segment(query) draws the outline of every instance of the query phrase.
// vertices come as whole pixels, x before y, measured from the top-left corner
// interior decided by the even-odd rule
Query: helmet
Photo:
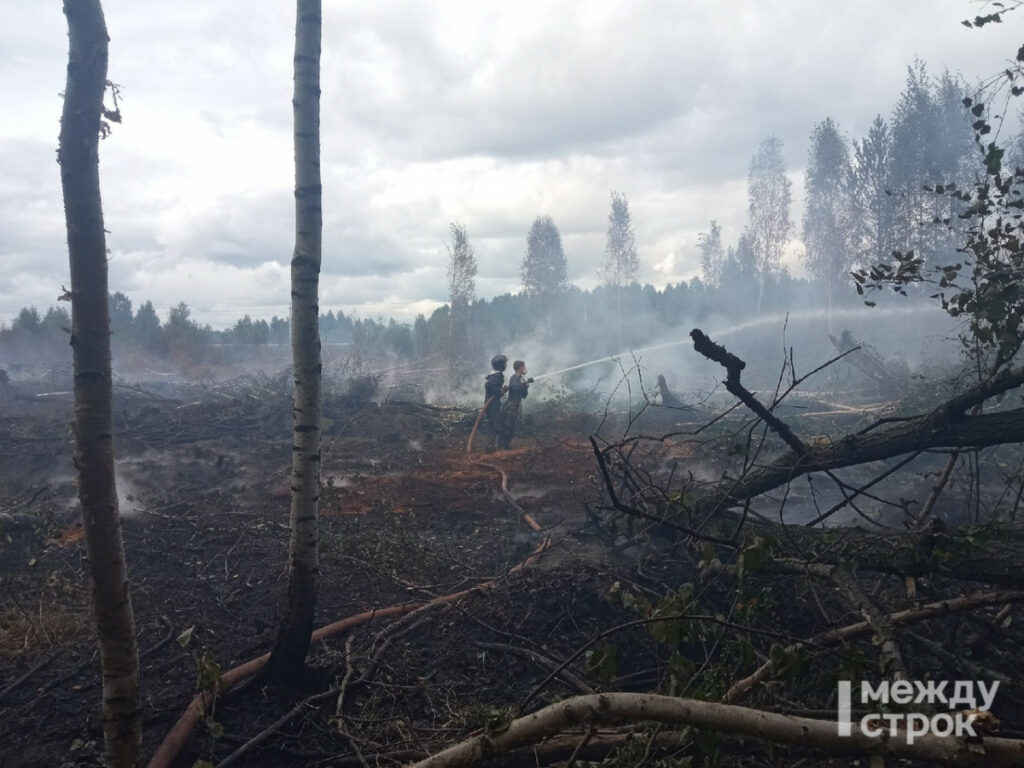
[[[494,370],[500,371],[504,371],[507,365],[507,356],[499,354],[493,357],[491,361],[491,365]]]

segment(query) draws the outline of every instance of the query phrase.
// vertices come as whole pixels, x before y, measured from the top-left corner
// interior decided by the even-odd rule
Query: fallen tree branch
[[[956,737],[919,736],[909,745],[901,732],[889,738],[869,735],[855,728],[851,737],[839,736],[836,722],[764,712],[744,707],[650,694],[606,693],[570,698],[515,720],[503,731],[495,735],[479,734],[415,764],[410,768],[468,768],[479,764],[489,757],[540,741],[565,729],[583,724],[606,725],[645,722],[667,723],[732,734],[762,738],[775,742],[828,750],[832,754],[861,754],[930,761],[935,764],[959,766],[1008,766],[1024,762],[1024,741],[986,738],[981,745],[969,745]]]
[[[894,625],[889,616],[882,612],[869,596],[861,588],[853,574],[841,568],[836,568],[832,575],[833,580],[848,597],[851,601],[855,603],[875,634],[880,649],[880,670],[885,677],[895,680],[907,680],[908,678],[898,643],[896,642]]]
[[[798,644],[813,644],[813,640],[801,641],[786,633],[736,624],[714,615],[681,613],[679,614],[667,614],[637,619],[620,624],[603,631],[592,637],[576,649],[573,653],[554,668],[518,705],[516,714],[522,714],[530,702],[545,688],[548,683],[561,673],[587,650],[604,638],[630,628],[672,621],[701,621],[719,625],[735,631],[744,631],[767,636],[779,640],[790,642],[794,641]]]
[[[259,733],[248,740],[229,755],[223,760],[217,763],[215,768],[228,768],[265,740],[308,708],[337,694],[340,688],[335,687],[308,697],[299,702],[289,711]]]
[[[783,485],[802,475],[885,459],[933,448],[965,448],[1024,442],[1024,407],[980,416],[977,407],[988,399],[1021,386],[1024,382],[1024,366],[1004,370],[946,401],[927,413],[890,422],[889,428],[877,430],[873,426],[834,441],[816,441],[809,445],[800,440],[785,423],[780,420],[741,384],[739,378],[746,363],[712,341],[697,328],[691,332],[695,350],[726,368],[728,375],[726,387],[783,439],[791,449],[766,465],[735,480],[723,481],[692,501],[685,511],[702,518]]]
[[[746,363],[709,338],[699,329],[693,329],[690,334],[697,352],[725,367],[727,372],[726,389],[739,399],[785,441],[798,456],[806,453],[807,449],[803,442],[792,431],[788,425],[773,414],[748,390],[743,386],[740,380],[741,371],[745,368]]]
[[[568,684],[578,692],[585,695],[595,693],[594,689],[555,661],[541,654],[529,649],[502,643],[493,643],[477,641],[472,644],[478,648],[503,653],[508,653],[529,659],[549,672],[554,672],[555,676]]]
[[[1024,572],[1021,568],[1020,552],[1024,544],[1024,525],[1018,524],[992,526],[986,529],[933,529],[921,532],[869,531],[860,528],[808,529],[801,526],[783,526],[760,523],[756,529],[757,535],[773,537],[777,543],[776,550],[786,547],[762,565],[760,570],[766,573],[806,575],[829,580],[840,563],[858,572],[869,572],[904,577],[934,576],[1015,589],[1024,588]],[[701,569],[700,576],[703,581],[720,574],[738,574],[737,563],[724,564],[715,558]],[[791,552],[801,553],[799,558],[787,556]]]
[[[932,603],[918,608],[910,609],[889,614],[888,619],[892,624],[907,625],[930,619],[989,606],[1024,602],[1024,591],[1000,591],[996,592],[981,593]],[[769,680],[775,668],[772,661],[768,660],[749,676],[734,683],[722,698],[723,703],[734,703],[758,684]],[[836,629],[830,630],[813,637],[807,642],[825,646],[832,645],[870,632],[872,628],[869,622],[865,621]],[[786,649],[787,653],[795,652],[799,646],[795,644]]]
[[[598,446],[595,436],[591,435],[589,439],[600,469],[605,486],[614,508],[629,515],[660,524],[696,539],[726,545],[734,545],[734,539],[727,539],[706,534],[669,519],[664,515],[656,515],[626,504],[621,501],[619,495],[614,486],[604,455]]]
[[[269,659],[269,653],[244,663],[222,674],[218,682],[216,694],[206,691],[195,696],[184,712],[160,745],[148,763],[146,768],[169,768],[177,755],[200,720],[209,709],[216,697],[259,671]],[[491,590],[505,578],[534,564],[543,552],[550,548],[551,538],[545,538],[524,561],[511,569],[502,577],[496,578],[462,591],[429,600],[392,606],[363,612],[325,626],[313,632],[311,642],[316,643],[354,627],[376,619],[403,615],[428,605],[455,602],[471,594],[481,593]]]
[[[720,483],[707,493],[694,499],[688,511],[696,515],[709,515],[781,486],[805,474],[886,459],[925,449],[983,447],[1001,444],[1024,442],[1024,407],[1007,411],[975,416],[965,416],[952,420],[948,414],[941,410],[902,421],[887,429],[856,435],[848,435],[833,442],[817,441],[803,453],[788,451],[764,466],[736,480]]]

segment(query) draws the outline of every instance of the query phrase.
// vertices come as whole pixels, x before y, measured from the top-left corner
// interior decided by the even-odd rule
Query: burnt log
[[[871,345],[854,337],[850,331],[844,330],[838,339],[834,336],[829,336],[831,342],[840,353],[853,352],[845,359],[852,365],[877,384],[882,391],[891,396],[899,393],[906,379],[906,372],[901,371],[885,360],[881,354]]]
[[[1024,408],[981,414],[968,410],[988,399],[1024,385],[1024,366],[1008,369],[951,398],[929,412],[910,417],[881,420],[860,432],[835,439],[803,440],[741,384],[740,373],[746,364],[696,329],[691,333],[696,350],[728,369],[727,388],[769,425],[791,448],[766,464],[737,478],[720,481],[704,492],[689,497],[685,507],[690,516],[701,518],[732,507],[812,472],[824,471],[892,458],[924,450],[944,448],[977,448],[1024,441]]]
[[[661,405],[673,408],[683,408],[684,404],[668,387],[665,377],[659,373],[657,380],[657,384],[661,399]]]

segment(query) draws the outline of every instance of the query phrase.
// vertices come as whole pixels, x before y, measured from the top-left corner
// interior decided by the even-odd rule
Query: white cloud
[[[936,75],[947,65],[972,80],[998,70],[1018,47],[1017,19],[972,31],[958,23],[977,10],[961,0],[871,0],[839,6],[804,0],[739,0],[730,4],[596,1],[585,5],[543,2],[356,0],[325,4],[322,135],[325,202],[323,306],[409,319],[444,302],[449,221],[466,224],[480,264],[478,291],[485,296],[517,290],[526,232],[536,215],[550,214],[561,229],[572,281],[592,286],[602,257],[610,190],[628,195],[645,278],[662,284],[695,274],[697,236],[715,218],[727,244],[735,241],[746,217],[746,167],[759,142],[770,134],[781,136],[799,204],[807,138],[815,122],[831,115],[851,138],[861,136],[877,113],[888,115],[904,83],[906,66],[919,55]],[[287,313],[287,267],[293,243],[291,105],[294,9],[284,3],[188,0],[166,5],[109,0],[104,5],[111,37],[110,78],[122,86],[124,121],[101,147],[101,173],[111,260],[111,287],[166,308],[184,299],[200,320],[223,326],[242,314]],[[9,0],[0,37],[0,93],[7,117],[0,125],[0,254],[6,267],[0,280],[0,321],[27,304],[49,305],[67,272],[58,167],[53,163],[66,62],[66,25],[58,6],[31,0]]]

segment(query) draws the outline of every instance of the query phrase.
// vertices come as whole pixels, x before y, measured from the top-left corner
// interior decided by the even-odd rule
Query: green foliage
[[[221,671],[220,665],[207,653],[202,653],[196,657],[195,661],[196,665],[196,689],[202,692],[216,693],[219,687]]]
[[[755,536],[741,551],[737,560],[738,577],[742,579],[746,575],[755,573],[763,568],[772,558],[773,540],[769,537]]]
[[[778,680],[786,680],[796,677],[805,669],[807,661],[806,654],[798,648],[793,648],[779,644],[773,644],[769,652],[769,657],[773,665],[773,679]]]
[[[605,254],[606,260],[602,270],[604,280],[606,285],[618,288],[633,283],[639,272],[639,264],[628,201],[624,195],[613,191],[611,195],[611,210],[609,214]]]
[[[933,296],[950,316],[965,319],[964,345],[987,362],[986,367],[993,371],[1017,356],[1024,338],[1024,291],[1021,286],[1024,275],[1024,168],[1004,168],[1005,148],[985,138],[993,132],[985,104],[968,97],[961,100],[972,121],[978,168],[983,177],[973,186],[960,186],[953,179],[925,187],[934,198],[952,201],[945,209],[960,212],[934,218],[932,222],[958,235],[957,260],[926,267],[926,260],[912,250],[894,252],[890,261],[877,263],[853,272],[858,293],[862,294],[887,287],[905,296],[908,286],[917,282],[932,285],[939,290]],[[1013,96],[1024,92],[1018,84],[1022,75],[1019,65],[1004,72]],[[978,17],[976,27],[986,22]]]
[[[614,679],[618,674],[618,646],[609,643],[605,643],[589,651],[585,655],[588,673],[607,683]]]
[[[524,295],[549,299],[565,292],[568,286],[566,258],[563,251],[560,233],[550,216],[540,216],[533,223],[527,237],[527,251],[521,266],[521,273]]]

